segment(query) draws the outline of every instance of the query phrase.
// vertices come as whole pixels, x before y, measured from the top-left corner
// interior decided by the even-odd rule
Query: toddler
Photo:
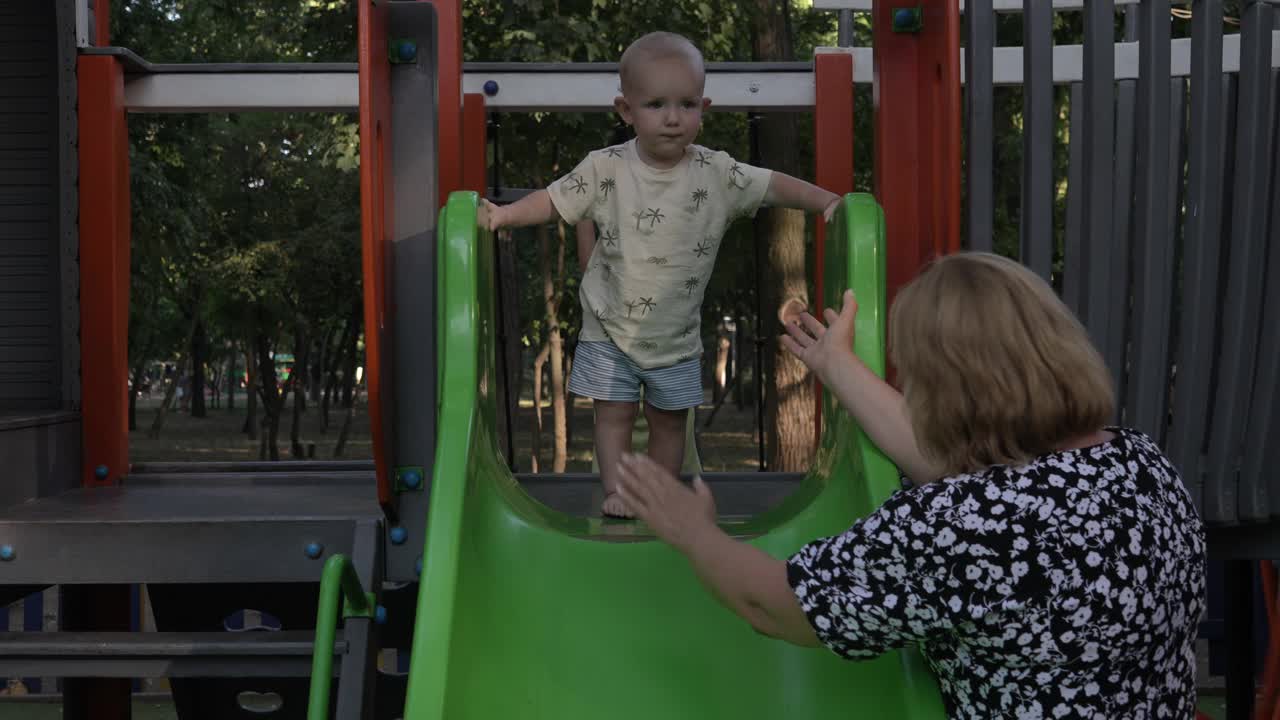
[[[559,218],[572,225],[589,218],[600,228],[580,285],[583,324],[570,377],[569,391],[593,399],[595,448],[605,494],[601,510],[605,517],[630,518],[635,514],[616,492],[620,458],[629,451],[642,385],[649,432],[649,457],[676,474],[683,459],[687,410],[702,403],[700,305],[726,227],[736,218],[753,215],[762,204],[821,212],[829,219],[839,199],[835,194],[784,174],[735,162],[729,155],[693,144],[711,99],[704,97],[705,71],[702,55],[686,37],[657,31],[634,41],[620,60],[621,96],[614,99],[614,108],[635,133],[634,140],[590,153],[572,172],[508,207],[483,203],[481,222],[491,230],[540,224]]]

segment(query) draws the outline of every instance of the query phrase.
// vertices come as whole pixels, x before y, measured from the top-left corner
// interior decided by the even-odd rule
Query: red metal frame
[[[123,84],[123,68],[113,57],[80,56],[78,63],[80,261],[81,355],[83,436],[82,485],[101,486],[116,484],[128,469],[128,354],[127,349],[130,276],[130,223],[128,141]],[[106,467],[105,477],[96,477],[95,468]]]
[[[955,0],[915,0],[911,2],[879,0],[873,3],[873,27],[875,130],[874,158],[875,194],[886,215],[888,296],[890,305],[897,292],[929,259],[960,250],[961,94],[959,68],[959,9]],[[895,33],[892,28],[892,14],[897,8],[921,6],[924,28],[918,33]]]
[[[439,194],[439,208],[446,205],[449,194],[464,187],[465,172],[463,165],[464,155],[462,69],[462,20],[460,0],[426,0],[434,5],[436,11],[438,48],[437,81],[438,142],[437,147]]]
[[[110,45],[110,4],[109,0],[96,0],[94,10],[94,17],[95,29],[93,43],[99,46],[106,46]]]
[[[484,94],[469,93],[464,95],[463,116],[462,189],[478,192],[482,198],[486,192],[487,144],[487,121]]]
[[[379,501],[384,505],[391,504],[392,492],[388,466],[390,451],[387,439],[390,428],[384,427],[384,399],[383,355],[391,356],[389,348],[384,348],[384,339],[392,326],[392,305],[389,301],[386,254],[392,233],[392,178],[387,153],[391,130],[390,67],[387,51],[387,27],[388,5],[370,0],[359,0],[358,27],[360,170],[362,225],[362,268],[366,353],[364,369]]]
[[[853,56],[846,53],[820,53],[815,58],[815,181],[820,187],[842,196],[853,191],[854,153],[854,111]],[[820,314],[824,301],[825,249],[825,222],[818,222],[815,240],[815,307]],[[822,413],[822,385],[815,382],[815,448],[821,443]]]

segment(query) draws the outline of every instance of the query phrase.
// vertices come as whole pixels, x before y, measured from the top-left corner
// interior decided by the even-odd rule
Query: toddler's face
[[[618,99],[616,106],[625,121],[634,127],[641,156],[646,162],[661,167],[671,167],[682,158],[686,147],[694,141],[700,128],[702,114],[709,101],[703,97],[704,80],[685,59],[673,57],[648,62],[636,72],[623,97]]]

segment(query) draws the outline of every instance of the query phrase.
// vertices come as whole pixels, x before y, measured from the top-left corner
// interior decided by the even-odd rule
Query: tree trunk
[[[265,460],[277,461],[280,459],[278,441],[280,417],[287,389],[283,395],[279,386],[274,359],[271,354],[271,343],[264,331],[260,330],[256,335],[255,342],[256,353],[258,362],[259,388],[264,414],[266,434],[263,438],[259,458]]]
[[[290,430],[291,455],[295,459],[300,460],[305,459],[306,453],[300,439],[301,433],[302,414],[305,410],[306,392],[306,378],[308,374],[305,370],[310,352],[310,342],[307,331],[306,323],[300,321],[295,331],[295,365],[289,383],[292,388],[294,399],[292,413],[292,424]]]
[[[152,439],[158,438],[163,427],[167,414],[173,403],[180,380],[186,368],[186,359],[180,359],[174,373],[173,382],[169,383],[165,389],[165,394],[161,404],[157,409],[147,436]]]
[[[259,437],[258,406],[259,394],[257,388],[259,381],[259,374],[256,361],[256,354],[253,341],[251,340],[245,346],[247,412],[245,421],[241,431],[256,441]]]
[[[221,405],[222,366],[218,363],[211,361],[208,365],[211,372],[208,383],[211,402],[210,409],[218,409]]]
[[[770,471],[803,471],[809,468],[813,450],[815,405],[812,384],[807,368],[776,341],[782,330],[779,317],[785,305],[796,303],[807,308],[809,304],[805,266],[805,217],[801,210],[769,208],[757,215],[757,235],[769,248],[764,297],[761,330],[769,342],[763,354],[766,368],[766,410],[766,433]],[[757,10],[753,40],[753,59],[759,61],[781,61],[793,59],[790,0],[755,0]],[[760,165],[794,175],[799,175],[795,160],[798,135],[795,114],[772,113],[761,116],[756,124]]]
[[[739,412],[743,411],[747,398],[747,385],[750,374],[751,361],[748,338],[752,337],[750,331],[751,327],[746,318],[740,317],[736,319],[734,348],[735,356],[734,362],[736,382],[733,389],[734,401]]]
[[[341,458],[345,451],[345,446],[348,440],[353,421],[355,411],[354,403],[347,407],[344,416],[343,422],[333,453],[333,458]]]
[[[141,362],[132,370],[132,381],[128,407],[128,427],[129,431],[137,430],[136,403],[145,374],[146,370],[146,362]]]
[[[558,315],[559,301],[564,283],[564,264],[566,240],[564,223],[557,223],[558,241],[556,275],[552,276],[548,249],[549,237],[545,227],[539,228],[540,238],[540,257],[543,266],[544,294],[551,368],[550,393],[552,403],[554,436],[552,470],[556,473],[564,473],[567,460],[566,403],[563,346]]]
[[[533,401],[534,421],[531,440],[531,468],[534,473],[540,473],[540,467],[543,424],[542,402],[543,394],[543,369],[550,355],[550,344],[544,343],[533,364]]]
[[[326,382],[331,356],[330,350],[337,327],[331,323],[327,323],[327,327],[319,345],[319,356],[317,362],[313,364],[313,376],[311,380],[311,402],[318,405]]]
[[[238,349],[233,346],[228,356],[227,379],[227,409],[234,412],[235,406],[235,398],[237,386],[239,382],[239,378],[236,371],[237,364],[236,363]]]
[[[192,417],[199,418],[207,417],[205,398],[206,377],[205,368],[208,352],[208,340],[204,322],[197,317],[194,322],[191,344],[192,372],[190,390],[190,413]]]
[[[353,407],[353,398],[356,384],[355,376],[358,360],[358,331],[349,332],[349,342],[345,349],[345,358],[343,371],[342,402],[344,409]],[[353,330],[358,327],[359,317],[350,319]]]

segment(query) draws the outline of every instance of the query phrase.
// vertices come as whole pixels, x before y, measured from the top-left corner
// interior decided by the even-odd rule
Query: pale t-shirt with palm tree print
[[[702,351],[700,324],[702,299],[726,228],[736,218],[753,215],[764,201],[772,171],[736,162],[726,153],[690,144],[681,160],[670,169],[656,169],[642,161],[633,141],[592,152],[571,172],[549,185],[548,192],[559,214],[570,225],[588,217],[598,225],[597,241],[579,289],[584,318],[580,341],[611,341],[643,369],[665,367],[698,357]]]

